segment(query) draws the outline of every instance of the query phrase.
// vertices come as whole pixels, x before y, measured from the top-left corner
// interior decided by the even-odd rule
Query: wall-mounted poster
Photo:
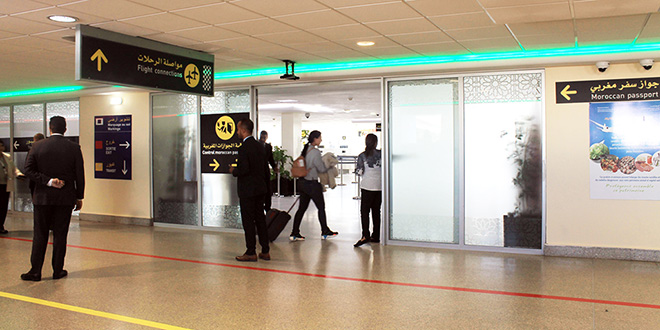
[[[590,103],[590,145],[589,150],[591,199],[656,200],[660,200],[660,101],[639,102]]]
[[[95,155],[94,159],[95,179],[109,179],[132,180],[132,115],[111,115],[109,116],[95,116]]]

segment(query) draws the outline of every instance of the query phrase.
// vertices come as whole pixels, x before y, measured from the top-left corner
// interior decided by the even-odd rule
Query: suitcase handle
[[[299,200],[300,199],[300,195],[294,202],[287,212],[287,213],[291,213],[290,212]]]

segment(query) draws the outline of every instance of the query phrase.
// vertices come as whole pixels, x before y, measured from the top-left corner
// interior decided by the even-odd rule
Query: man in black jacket
[[[34,234],[31,258],[32,267],[29,272],[21,275],[21,279],[28,281],[40,281],[42,268],[48,241],[49,230],[53,230],[53,254],[52,259],[53,279],[57,279],[67,276],[67,271],[63,269],[66,250],[67,238],[72,210],[81,210],[84,193],[84,172],[83,159],[80,146],[66,139],[63,135],[66,130],[66,121],[64,117],[56,116],[50,119],[49,125],[51,136],[34,144],[29,154],[25,166],[25,173],[35,184],[35,189],[33,194],[34,214]]]
[[[236,167],[231,167],[230,171],[238,180],[238,194],[240,201],[241,214],[247,249],[244,255],[235,257],[239,261],[255,261],[259,258],[266,260],[270,260],[268,235],[264,212],[264,198],[267,191],[267,186],[269,178],[268,167],[265,157],[264,147],[252,136],[254,125],[250,119],[242,119],[237,126],[237,134],[244,141],[238,151],[238,163]],[[256,249],[256,233],[263,252],[257,256]]]
[[[271,144],[266,142],[268,138],[268,132],[263,129],[260,134],[259,142],[263,145],[267,162],[269,163],[275,174],[278,172],[278,168],[274,160],[273,153],[273,148]],[[264,209],[267,213],[271,209],[272,203],[272,191],[270,181],[270,171],[268,174],[267,191],[264,202],[265,202]]]

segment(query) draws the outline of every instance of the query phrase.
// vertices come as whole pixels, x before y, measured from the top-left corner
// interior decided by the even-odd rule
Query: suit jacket
[[[263,143],[264,148],[267,162],[268,162],[273,169],[277,168],[276,167],[276,164],[274,160],[273,153],[273,148],[271,144],[269,143]]]
[[[13,192],[15,185],[14,181],[16,177],[23,175],[18,168],[14,164],[12,156],[8,153],[2,152],[2,157],[4,158],[7,168],[7,177],[6,192]]]
[[[238,163],[232,174],[238,178],[238,192],[239,198],[247,198],[267,194],[267,184],[270,178],[269,172],[263,145],[251,136],[249,136],[238,149]]]
[[[33,195],[33,201],[34,205],[75,205],[76,201],[84,198],[84,170],[82,153],[79,145],[59,135],[55,135],[45,139],[34,143],[25,165],[25,174],[36,183]],[[46,186],[52,178],[62,179],[65,183],[61,189]]]

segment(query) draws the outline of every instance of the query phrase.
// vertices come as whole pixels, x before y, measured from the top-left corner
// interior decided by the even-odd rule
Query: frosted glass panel
[[[8,106],[0,106],[0,139],[3,139],[7,145],[8,145],[10,134],[10,107]]]
[[[44,124],[43,117],[44,104],[31,104],[29,105],[17,105],[13,107],[14,113],[14,138],[27,138],[32,139],[35,133],[43,133]],[[15,210],[23,212],[33,212],[33,207],[28,180],[16,180],[16,190],[14,194]],[[18,169],[24,171],[25,162],[28,152],[14,152],[14,161]],[[8,152],[11,149],[7,148]]]
[[[67,122],[67,130],[64,136],[73,137],[79,137],[79,101],[67,101],[69,102],[64,102],[46,103],[46,109],[47,113],[46,118],[47,122],[54,116],[60,116],[65,118]],[[47,131],[45,134],[48,135]]]
[[[464,78],[465,92],[465,244],[471,245],[540,248],[542,199],[541,190],[542,177],[541,138],[542,95],[541,74],[508,74],[468,77]]]
[[[249,90],[240,90],[218,91],[214,92],[214,97],[202,97],[202,114],[229,113],[235,113],[250,112],[250,106],[251,108]]]
[[[396,240],[458,243],[458,219],[456,209],[456,186],[455,182],[456,162],[456,117],[458,109],[458,84],[456,79],[434,79],[389,83],[390,139],[391,166],[390,171],[390,238]]]
[[[195,225],[199,225],[198,208],[198,201],[197,156],[198,152],[197,123],[198,97],[190,95],[166,94],[153,95],[152,101],[153,113],[153,168],[154,204],[155,222]]]
[[[202,176],[202,218],[203,226],[227,228],[242,229],[242,225],[240,213],[239,201],[237,193],[237,180],[230,174],[217,173],[219,174],[204,173]],[[239,90],[219,91],[215,92],[214,97],[202,97],[202,115],[206,114],[227,113],[240,113],[249,112],[251,108],[249,90]]]

